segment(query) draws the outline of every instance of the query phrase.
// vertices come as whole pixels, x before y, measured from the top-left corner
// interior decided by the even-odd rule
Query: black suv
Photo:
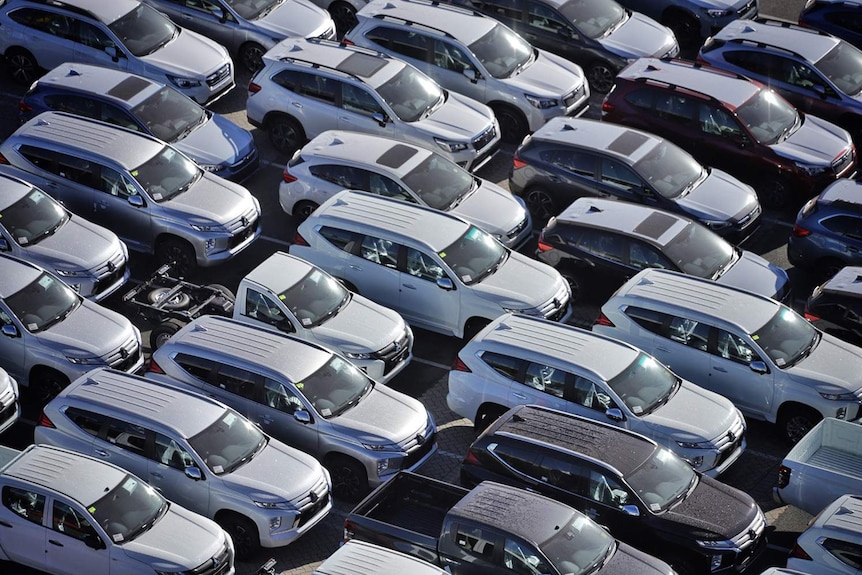
[[[858,345],[862,342],[862,267],[848,266],[839,271],[836,275],[819,286],[815,287],[805,306],[805,317],[819,328]]]
[[[508,411],[486,429],[471,445],[461,467],[461,482],[468,487],[489,480],[532,490],[572,506],[608,528],[613,536],[667,561],[681,574],[704,573],[732,573],[746,567],[766,546],[764,514],[749,495],[694,471],[686,461],[644,436],[610,425],[539,406],[517,406]]]
[[[857,47],[862,47],[862,4],[859,0],[807,0],[799,15],[799,24],[825,31],[841,38]]]

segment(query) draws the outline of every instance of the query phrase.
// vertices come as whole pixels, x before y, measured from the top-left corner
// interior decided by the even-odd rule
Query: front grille
[[[254,234],[256,229],[259,215],[256,210],[252,207],[240,217],[227,224],[226,228],[231,235],[228,244],[228,249],[231,249],[241,244]]]
[[[761,511],[757,515],[748,527],[731,539],[735,546],[743,552],[753,549],[764,532],[766,524],[765,518]]]
[[[507,232],[506,237],[510,239],[517,237],[525,228],[527,225],[527,218],[524,218],[519,224]]]
[[[740,230],[742,230],[757,222],[759,219],[762,212],[762,207],[758,204],[749,214],[739,220],[738,225]]]
[[[835,175],[840,177],[846,171],[851,168],[855,159],[855,155],[852,147],[843,154],[832,163],[832,169]]]
[[[12,402],[0,409],[0,427],[4,426],[10,421],[14,418],[17,412],[17,404],[14,400]]]
[[[105,359],[106,363],[111,367],[123,371],[128,371],[136,365],[141,355],[141,349],[139,344],[133,336],[121,346],[108,355]]]
[[[409,337],[406,329],[399,339],[393,342],[372,354],[375,359],[379,359],[384,361],[384,374],[388,373],[395,367],[407,358],[410,353],[410,346]]]
[[[313,520],[329,503],[330,497],[329,491],[325,493],[307,507],[301,510],[298,522],[296,523],[296,527],[301,527]]]
[[[230,571],[233,566],[233,555],[225,544],[221,551],[213,557],[197,567],[187,572],[190,575],[222,575]]]
[[[113,272],[111,272],[107,275],[98,279],[95,284],[93,292],[99,294],[113,285],[120,280],[121,280],[125,273],[126,267],[125,262],[118,267],[115,267]]]
[[[745,431],[744,419],[738,418],[726,433],[713,441],[719,451],[719,456],[715,464],[715,468],[719,466],[730,457],[731,457],[741,444]]]
[[[755,8],[756,0],[750,0],[741,8],[737,11],[737,16],[741,18],[745,16],[748,12]]]
[[[424,436],[422,443],[419,443],[418,436],[411,441],[412,447],[408,446],[408,453],[403,463],[402,469],[409,469],[415,465],[425,457],[434,447],[436,443],[436,432],[431,432]]]
[[[473,140],[472,144],[476,150],[480,150],[489,144],[496,136],[496,129],[494,125],[492,125]]]
[[[564,286],[561,286],[557,293],[549,300],[540,306],[537,310],[547,319],[553,321],[558,321],[565,315],[569,301],[569,295]]]
[[[217,71],[210,75],[206,77],[206,82],[209,87],[212,87],[218,84],[224,79],[230,75],[231,68],[229,67],[232,66],[228,63],[221,67]]]
[[[585,92],[585,86],[581,85],[571,93],[563,97],[564,106],[567,108],[575,104],[578,100],[582,98]]]

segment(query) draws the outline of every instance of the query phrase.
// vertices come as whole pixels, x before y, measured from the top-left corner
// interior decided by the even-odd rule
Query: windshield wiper
[[[191,123],[182,131],[176,139],[176,141],[181,140],[185,138],[206,122],[208,118],[208,112],[204,111],[201,115],[197,122]]]
[[[169,503],[168,502],[164,502],[157,513],[153,516],[154,517],[140,526],[125,540],[129,541],[136,538],[153,527],[155,524],[167,511]]]
[[[500,267],[508,258],[508,252],[503,252],[503,253],[496,263],[489,267],[486,271],[476,278],[475,282],[481,282],[485,278],[490,276],[497,272]]]
[[[450,204],[447,209],[447,211],[452,209],[462,203],[464,199],[470,196],[478,189],[479,185],[479,178],[474,176],[472,183],[470,188],[455,198]]]
[[[180,31],[180,27],[175,27],[175,28],[171,36],[162,41],[146,54],[149,55],[154,53],[175,39],[179,35]]]
[[[260,12],[255,19],[260,19],[265,17],[271,13],[274,9],[284,3],[285,0],[277,0],[271,4],[271,5]]]
[[[787,363],[784,367],[791,367],[795,365],[808,356],[813,350],[819,342],[821,338],[821,334],[817,331],[808,344],[792,361]]]

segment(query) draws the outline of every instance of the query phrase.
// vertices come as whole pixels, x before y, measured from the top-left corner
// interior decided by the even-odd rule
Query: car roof
[[[100,21],[109,24],[128,13],[141,3],[136,0],[111,0],[108,2],[101,0],[30,0],[30,4],[36,4],[56,8],[67,9],[78,12],[82,10],[87,11]],[[13,7],[16,4],[10,3]]]
[[[4,173],[1,165],[0,168],[0,212],[21,199],[34,187],[27,182],[10,174]]]
[[[110,158],[127,169],[134,169],[163,149],[166,144],[152,137],[113,125],[63,112],[48,111],[36,116],[18,128],[11,138],[17,137],[40,140],[50,144],[57,144],[77,149],[81,149]]]
[[[0,254],[0,297],[4,298],[16,293],[35,280],[39,275],[43,273],[42,269],[32,264],[4,254]]]
[[[648,460],[659,447],[654,441],[635,433],[590,419],[535,405],[525,405],[514,408],[491,429],[489,433],[504,434],[524,437],[541,441],[550,445],[574,452],[604,463],[617,471],[624,477],[628,476]]]
[[[332,220],[357,225],[364,231],[378,230],[405,238],[412,238],[421,241],[436,252],[443,250],[453,243],[465,233],[471,224],[455,216],[426,207],[372,194],[346,190],[334,195],[321,205],[306,221],[317,223]]]
[[[407,21],[419,24],[423,28],[439,31],[454,38],[468,46],[486,34],[499,23],[495,20],[462,7],[421,0],[372,0],[359,11],[360,18],[363,14],[369,18],[377,18],[382,20],[389,16]]]
[[[278,251],[270,256],[245,276],[245,280],[265,287],[277,294],[282,292],[294,285],[313,269],[318,269],[310,263],[302,259],[284,252]]]
[[[76,400],[89,405],[96,405],[108,408],[107,414],[126,421],[142,419],[175,431],[185,438],[193,437],[216,421],[226,410],[225,406],[205,396],[181,390],[143,377],[109,369],[97,369],[89,372],[62,390],[55,402],[62,404]]]
[[[762,86],[741,76],[708,66],[686,61],[649,58],[641,58],[630,64],[618,74],[618,78],[634,81],[653,81],[711,96],[734,109],[746,102],[761,90]]]
[[[340,547],[315,569],[312,575],[365,575],[371,573],[378,575],[436,575],[446,573],[439,568],[428,562],[413,556],[367,542],[355,539],[350,539]]]
[[[821,513],[814,522],[814,526],[835,531],[856,535],[857,538],[862,537],[862,496],[858,495],[845,495],[838,498],[825,509]]]
[[[840,178],[828,186],[819,196],[817,202],[825,204],[834,203],[852,205],[857,209],[862,202],[862,182],[854,179]]]
[[[122,481],[129,474],[125,470],[87,456],[57,447],[41,445],[28,448],[24,455],[14,460],[1,471],[3,476],[11,477],[61,493],[86,506],[93,504]]]
[[[816,63],[840,42],[838,38],[816,30],[777,20],[746,20],[738,19],[728,24],[712,38],[717,41],[730,42],[749,42],[757,44],[759,48],[771,46],[797,53],[809,62]]]
[[[582,224],[597,228],[612,230],[662,246],[668,243],[690,225],[696,225],[690,220],[675,214],[654,208],[631,203],[600,198],[578,198],[554,218],[557,222]]]
[[[616,376],[633,363],[641,352],[636,348],[621,341],[576,327],[512,313],[501,316],[489,324],[473,342],[477,345],[513,347],[530,351],[535,356],[543,357],[552,362],[563,360],[573,362],[596,374],[606,381]]]
[[[341,72],[358,78],[372,86],[378,86],[393,76],[408,64],[369,49],[317,38],[306,39],[289,37],[278,43],[263,55],[263,59],[268,62],[283,61],[298,61],[341,71]]]
[[[70,89],[106,98],[125,105],[129,108],[134,107],[162,89],[164,85],[144,77],[119,70],[86,64],[66,62],[56,67],[37,80],[37,85],[63,89]]]
[[[578,118],[570,118],[558,116],[548,121],[532,135],[530,139],[556,142],[584,147],[605,152],[634,164],[663,142],[658,136],[617,124],[595,120]]]
[[[676,272],[647,267],[629,280],[618,290],[617,295],[635,298],[633,305],[637,305],[637,299],[642,298],[661,302],[665,307],[695,311],[709,317],[723,320],[737,326],[750,333],[760,328],[776,314],[780,304],[769,298],[731,286],[719,284],[713,281]]]
[[[314,138],[302,148],[301,153],[341,161],[347,160],[368,166],[375,166],[400,178],[407,174],[434,152],[408,143],[387,138],[356,132],[331,130],[323,132]]]
[[[831,278],[823,284],[823,290],[827,292],[847,294],[862,296],[862,267],[856,266],[848,266],[843,268]]]

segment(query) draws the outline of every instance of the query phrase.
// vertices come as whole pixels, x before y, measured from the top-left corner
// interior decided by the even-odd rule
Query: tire
[[[471,318],[465,326],[463,339],[465,344],[466,343],[473,339],[480,331],[490,323],[490,321],[483,318]]]
[[[235,513],[227,513],[217,518],[217,522],[231,537],[235,547],[236,557],[239,559],[247,559],[252,557],[260,551],[260,540],[257,528],[253,522],[245,517]]]
[[[541,188],[532,188],[524,194],[524,200],[535,221],[534,224],[539,224],[543,225],[553,216],[557,215],[557,208],[556,201],[552,194],[546,190]]]
[[[802,406],[791,406],[781,410],[778,420],[778,424],[780,432],[785,439],[791,444],[795,444],[815,425],[822,419],[822,415],[814,409]]]
[[[153,328],[150,334],[150,350],[153,352],[165,344],[175,333],[181,329],[184,325],[181,321],[174,319],[169,319]]]
[[[691,48],[696,47],[701,43],[700,30],[700,26],[697,20],[690,15],[679,11],[672,11],[663,16],[662,23],[672,30],[679,44],[680,48]]]
[[[165,302],[162,306],[163,309],[172,311],[179,310],[183,310],[189,307],[191,303],[191,297],[186,293],[180,292],[171,297],[169,301]],[[152,289],[147,295],[147,299],[149,303],[154,304],[160,303],[170,290],[170,288],[164,287]]]
[[[369,490],[367,475],[364,467],[357,461],[349,457],[341,455],[337,455],[329,458],[325,466],[330,473],[332,481],[332,493],[334,497],[350,502],[359,501]]]
[[[579,275],[575,273],[570,269],[565,268],[558,270],[564,279],[569,284],[571,291],[571,304],[574,304],[583,300],[586,293],[586,287]]]
[[[305,200],[299,202],[294,206],[292,214],[301,222],[306,220],[319,206],[316,202]]]
[[[816,263],[815,268],[817,276],[824,281],[830,279],[840,271],[847,264],[836,258],[823,258]]]
[[[306,139],[304,131],[299,123],[295,120],[287,116],[281,115],[274,117],[267,122],[267,129],[271,143],[279,152],[291,155],[304,144]]]
[[[254,73],[263,67],[262,57],[266,51],[262,46],[254,42],[247,42],[240,47],[239,54],[239,60],[247,71]]]
[[[476,432],[480,433],[486,429],[489,425],[507,411],[504,407],[498,405],[490,404],[481,407],[474,421],[474,428]]]
[[[21,85],[30,86],[40,75],[40,68],[34,56],[27,50],[20,48],[15,48],[7,51],[6,55],[8,71],[16,83]]]
[[[50,368],[44,367],[34,369],[30,375],[28,389],[26,395],[22,393],[22,407],[28,416],[38,418],[40,412],[43,407],[70,383],[69,378],[60,372]]]
[[[235,302],[236,297],[233,291],[226,287],[220,284],[209,284],[205,287],[215,290],[220,290],[224,295],[230,302]]]
[[[601,61],[597,61],[590,65],[588,69],[587,75],[591,90],[595,92],[604,94],[608,93],[613,86],[616,75],[615,71],[607,62]]]
[[[502,142],[514,145],[519,145],[526,135],[528,130],[526,121],[520,111],[510,106],[500,105],[492,107],[492,108],[499,123]]]
[[[160,241],[156,249],[156,258],[159,265],[173,262],[173,270],[178,277],[185,277],[192,273],[196,267],[196,256],[194,250],[190,244],[184,240],[174,237],[169,237]]]
[[[335,24],[337,36],[339,39],[343,38],[344,34],[357,23],[356,10],[354,6],[346,2],[340,1],[335,1],[329,7],[329,12]]]
[[[764,207],[775,209],[782,209],[788,207],[792,200],[792,188],[786,180],[777,176],[773,176],[764,178],[757,187],[756,191],[759,198]]]

